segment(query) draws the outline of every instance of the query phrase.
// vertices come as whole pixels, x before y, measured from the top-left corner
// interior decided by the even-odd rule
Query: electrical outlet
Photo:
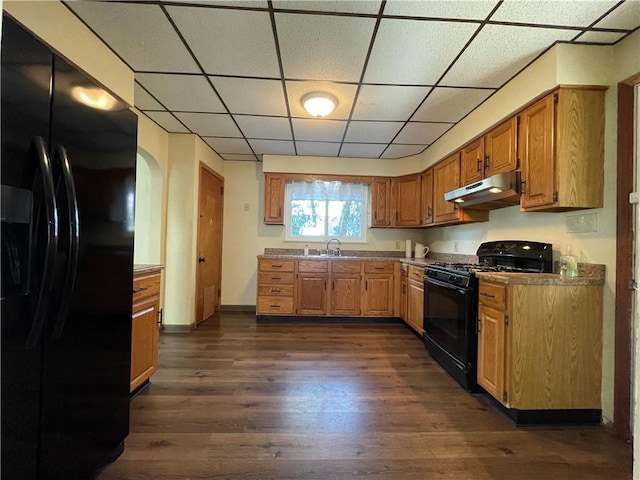
[[[453,245],[453,250],[454,252],[458,252],[459,250],[458,241],[456,240],[454,240]]]
[[[593,213],[591,214],[569,215],[566,218],[566,231],[570,233],[575,233],[598,232],[598,213]]]

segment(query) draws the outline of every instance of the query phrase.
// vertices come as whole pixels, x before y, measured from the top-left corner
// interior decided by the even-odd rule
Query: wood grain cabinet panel
[[[131,361],[130,384],[130,391],[132,392],[147,382],[152,375],[158,370],[158,345],[159,341],[160,291],[161,273],[160,268],[153,270],[145,270],[141,273],[134,273],[132,316]]]
[[[395,265],[393,262],[379,262],[371,261],[364,264],[364,287],[362,301],[363,302],[362,313],[365,316],[378,316],[385,317],[394,315]]]
[[[328,276],[325,274],[303,273],[298,273],[297,278],[297,297],[296,314],[301,315],[323,316],[327,314],[327,288]]]
[[[292,315],[294,312],[294,274],[295,262],[292,260],[280,259],[258,259],[258,277],[256,311],[257,315]]]
[[[485,155],[483,167],[483,173],[485,179],[499,173],[511,172],[516,170],[518,166],[517,159],[517,117],[515,116],[494,128],[484,136],[484,150]]]
[[[456,204],[446,201],[444,197],[445,193],[460,187],[460,153],[458,152],[450,157],[434,166],[434,223],[453,221],[458,220],[458,209]]]
[[[601,402],[602,305],[603,286],[564,285],[503,284],[480,279],[480,292],[505,292],[504,301],[500,304],[499,295],[479,297],[478,367],[478,383],[506,407],[519,410],[600,410]]]
[[[265,178],[264,214],[264,224],[273,224],[284,225],[284,207],[285,185],[285,179],[283,175],[266,173]]]
[[[484,177],[485,151],[484,153],[484,137],[481,137],[462,147],[460,155],[461,169],[461,185],[468,185],[483,179]]]
[[[604,89],[598,89],[561,87],[524,110],[520,115],[519,153],[522,164],[523,193],[521,197],[521,209],[525,211],[567,211],[589,208],[600,208],[603,204],[604,176]]]
[[[414,331],[420,335],[423,333],[424,294],[424,268],[410,265],[408,270],[407,291],[407,323]]]
[[[402,227],[413,226],[420,226],[422,221],[421,208],[421,198],[422,180],[421,175],[409,175],[400,177],[393,178],[393,186],[394,210],[395,210],[393,222],[394,226]]]
[[[422,220],[422,225],[425,226],[430,225],[433,221],[433,205],[434,193],[433,188],[434,184],[433,177],[433,169],[431,168],[422,173],[422,187],[421,208],[423,217]]]
[[[391,178],[378,177],[374,177],[371,184],[371,201],[372,205],[371,210],[371,227],[390,227],[392,224],[392,195]]]

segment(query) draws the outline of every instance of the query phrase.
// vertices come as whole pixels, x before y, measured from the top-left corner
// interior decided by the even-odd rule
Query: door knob
[[[204,263],[206,261],[205,257],[199,257],[198,260],[199,263]]]

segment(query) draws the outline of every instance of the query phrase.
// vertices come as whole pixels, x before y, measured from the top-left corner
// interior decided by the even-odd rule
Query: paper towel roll
[[[405,250],[405,254],[406,258],[411,258],[412,256],[412,247],[411,240],[406,240],[405,243],[406,243]]]

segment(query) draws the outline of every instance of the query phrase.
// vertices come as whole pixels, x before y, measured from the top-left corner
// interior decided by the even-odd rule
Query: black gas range
[[[477,382],[477,320],[478,286],[477,272],[512,272],[543,273],[552,272],[552,244],[524,241],[494,241],[482,243],[477,251],[478,263],[438,263],[426,266],[424,281],[424,337],[426,348],[434,359],[444,367],[463,387],[472,392],[480,391]]]

